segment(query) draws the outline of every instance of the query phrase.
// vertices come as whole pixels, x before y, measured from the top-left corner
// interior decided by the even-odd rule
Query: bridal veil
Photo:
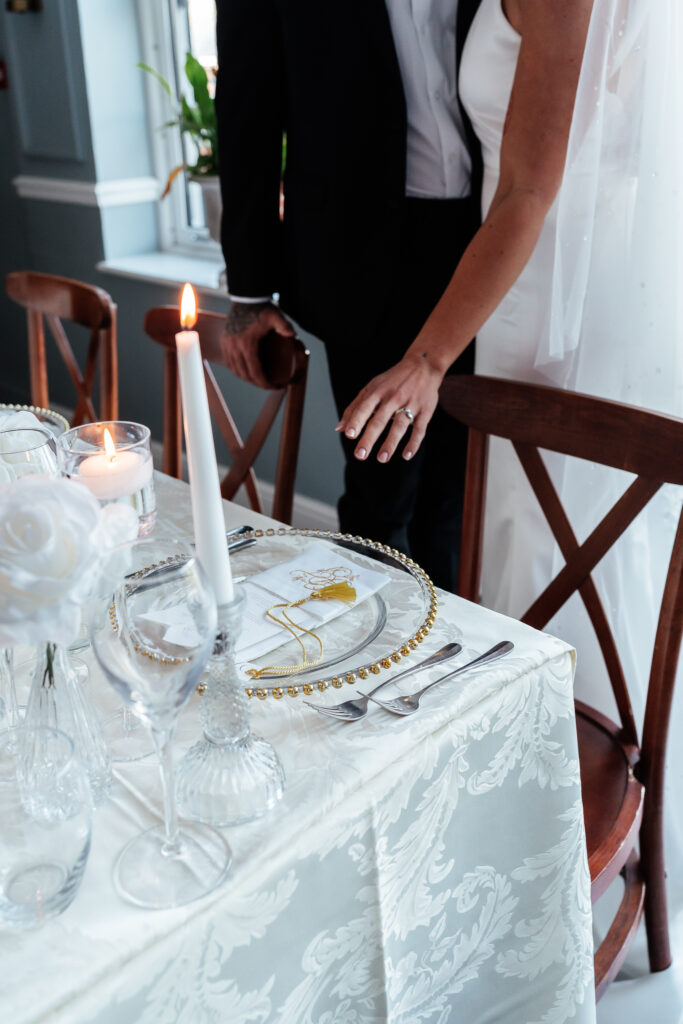
[[[558,202],[554,254],[549,270],[546,329],[541,333],[534,366],[551,383],[683,418],[683,6],[680,0],[595,0],[575,106],[564,179]],[[642,721],[658,608],[682,499],[679,489],[665,487],[634,523],[594,574],[617,639],[638,722]],[[630,477],[566,460],[552,469],[578,537],[582,540],[630,482]],[[683,748],[675,739],[683,718],[683,671],[679,671],[671,724],[666,818],[671,916],[683,911],[683,888],[676,890],[683,865],[683,807],[678,796],[683,784]],[[606,674],[583,609],[577,600],[560,612],[549,628],[577,645],[577,696],[612,713]]]

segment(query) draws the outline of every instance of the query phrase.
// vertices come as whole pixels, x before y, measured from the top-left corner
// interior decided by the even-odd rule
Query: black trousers
[[[352,457],[356,442],[342,438],[346,461],[345,490],[338,504],[341,530],[381,541],[407,553],[421,565],[437,585],[452,591],[456,588],[463,499],[467,430],[437,408],[419,452],[408,463],[399,456],[405,440],[388,464],[377,463],[378,444],[365,462]],[[478,206],[471,200],[439,200],[406,198],[397,272],[376,329],[363,332],[364,323],[378,323],[375,296],[350,296],[349,343],[327,346],[331,380],[337,409],[340,414],[369,380],[399,360],[417,334],[441,296],[478,223]],[[472,343],[448,372],[472,373],[474,362],[474,347]]]

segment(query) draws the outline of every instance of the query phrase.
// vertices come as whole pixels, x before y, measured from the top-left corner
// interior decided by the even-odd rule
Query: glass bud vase
[[[180,812],[185,817],[221,827],[243,823],[259,818],[276,804],[284,792],[284,771],[275,750],[267,741],[250,732],[248,700],[234,661],[234,650],[242,615],[244,595],[237,587],[233,603],[218,608],[218,630],[213,652],[204,681],[206,688],[200,707],[200,719],[204,737],[191,747],[177,767],[177,794]]]
[[[0,648],[0,730],[13,729],[19,725],[19,717],[15,686],[13,656],[13,650],[9,648]]]
[[[75,754],[83,766],[88,777],[94,803],[98,803],[107,795],[111,782],[111,757],[103,735],[98,716],[83,694],[76,672],[69,659],[66,649],[59,645],[48,643],[40,649],[29,695],[24,722],[26,726],[33,728],[46,727],[62,731],[72,740]]]

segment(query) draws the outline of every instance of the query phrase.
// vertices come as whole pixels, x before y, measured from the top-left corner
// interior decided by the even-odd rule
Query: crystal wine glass
[[[6,484],[27,474],[37,474],[53,476],[59,476],[56,451],[56,443],[52,434],[46,428],[36,427],[11,428],[0,430],[0,484]]]
[[[59,475],[54,435],[46,428],[37,425],[33,427],[8,427],[0,430],[0,486],[6,485],[23,476],[30,474],[55,476]],[[18,726],[17,705],[14,687],[13,651],[8,648],[0,651],[0,719],[4,727],[13,727]]]
[[[192,822],[178,826],[171,747],[179,712],[189,700],[209,658],[216,634],[216,607],[212,589],[191,547],[172,539],[138,540],[129,546],[130,560],[116,591],[103,594],[93,601],[90,626],[92,644],[98,663],[115,690],[149,728],[161,764],[165,825],[153,827],[130,841],[119,854],[114,869],[114,884],[127,901],[148,908],[178,907],[211,891],[222,881],[230,865],[230,849],[221,834],[207,825]]]

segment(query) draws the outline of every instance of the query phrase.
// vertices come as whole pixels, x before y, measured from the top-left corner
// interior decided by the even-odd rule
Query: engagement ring
[[[406,407],[401,407],[394,412],[394,417],[400,414],[405,414],[408,419],[410,423],[413,423],[415,417],[413,413],[410,408]]]

